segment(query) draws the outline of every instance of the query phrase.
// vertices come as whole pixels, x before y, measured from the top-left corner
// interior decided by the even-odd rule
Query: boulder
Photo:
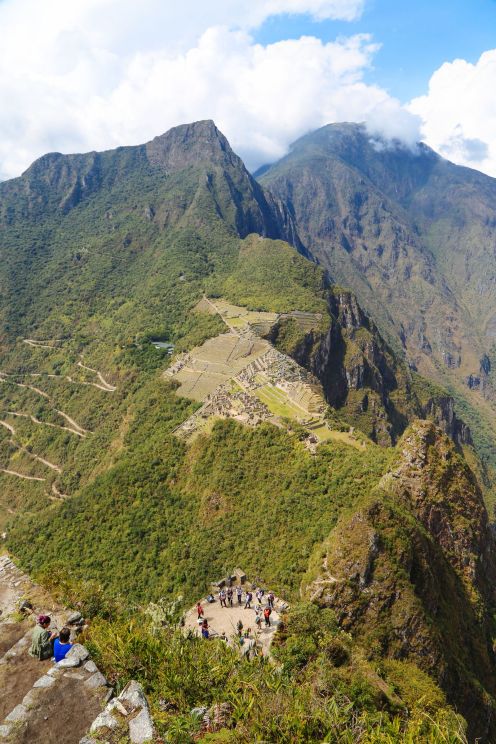
[[[48,674],[46,674],[40,678],[33,684],[33,688],[47,688],[52,686],[56,681],[54,677]]]
[[[5,718],[5,722],[21,722],[27,719],[28,712],[27,708],[23,704],[18,704]]]
[[[154,729],[152,720],[147,705],[133,718],[129,722],[129,736],[131,744],[144,744],[153,741],[154,735]]]
[[[81,620],[82,620],[82,614],[79,612],[73,612],[67,619],[67,624],[71,625],[76,624]]]
[[[94,688],[104,686],[106,686],[107,681],[103,674],[98,671],[95,673],[84,682],[85,686],[89,688]]]
[[[102,711],[94,721],[90,728],[90,734],[94,733],[99,731],[99,729],[106,728],[112,730],[118,727],[118,722],[110,712],[106,709]]]
[[[98,671],[98,669],[95,663],[91,660],[88,660],[84,665],[84,669],[88,672],[93,673]]]
[[[89,656],[89,653],[85,646],[84,646],[76,642],[72,647],[67,654],[65,658],[78,659],[79,663],[80,662],[87,660]]]
[[[134,709],[148,707],[147,701],[141,684],[135,680],[131,680],[126,686],[117,699],[124,703],[127,703],[130,709]]]
[[[68,653],[67,656],[59,662],[57,664],[57,669],[64,669],[76,667],[80,666],[80,660],[76,657],[69,657]]]

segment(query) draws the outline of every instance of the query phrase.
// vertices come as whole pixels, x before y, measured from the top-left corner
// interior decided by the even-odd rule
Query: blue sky
[[[251,170],[282,157],[297,138],[328,123],[344,121],[365,122],[371,135],[401,141],[410,146],[421,140],[452,161],[496,175],[496,0],[213,0],[0,0],[0,179],[19,175],[34,159],[49,151],[78,152],[142,143],[176,125],[207,118],[213,119]]]
[[[496,47],[496,0],[410,0],[367,0],[361,19],[350,22],[325,20],[316,22],[309,16],[271,16],[255,34],[255,39],[264,44],[288,38],[298,38],[304,34],[316,36],[325,41],[330,41],[341,35],[346,37],[351,33],[371,33],[375,41],[383,45],[374,57],[373,69],[366,71],[364,78],[367,82],[379,84],[403,102],[425,93],[432,73],[445,62],[460,58],[475,63],[483,51]]]

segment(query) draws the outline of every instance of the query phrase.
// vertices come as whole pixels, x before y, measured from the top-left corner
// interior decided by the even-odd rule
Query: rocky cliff
[[[341,625],[361,641],[371,654],[412,660],[436,678],[451,702],[469,722],[470,737],[481,736],[483,741],[494,741],[496,734],[495,714],[496,677],[493,646],[496,630],[492,614],[496,603],[496,545],[478,484],[471,470],[457,454],[450,440],[431,422],[417,421],[404,435],[397,447],[397,460],[376,489],[350,512],[342,516],[324,547],[315,554],[312,567],[303,585],[304,594],[322,606],[333,607]]]
[[[453,398],[418,379],[383,339],[377,327],[362,309],[352,292],[334,287],[328,294],[329,326],[325,331],[313,330],[308,333],[291,332],[292,319],[280,321],[272,330],[270,338],[316,376],[322,384],[328,403],[346,419],[350,421],[375,441],[386,446],[395,443],[413,417],[431,418],[459,447],[472,443],[470,429],[456,416]]]

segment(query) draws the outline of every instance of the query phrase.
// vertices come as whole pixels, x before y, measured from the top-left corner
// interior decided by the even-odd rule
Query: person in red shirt
[[[271,623],[270,622],[270,616],[272,611],[270,607],[266,607],[264,610],[264,615],[265,623],[266,627],[270,627]]]

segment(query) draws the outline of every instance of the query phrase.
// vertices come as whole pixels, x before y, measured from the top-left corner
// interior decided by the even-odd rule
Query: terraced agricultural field
[[[270,347],[267,342],[257,338],[246,338],[233,333],[226,333],[206,341],[201,347],[197,347],[190,352],[184,365],[176,372],[173,367],[166,373],[181,383],[177,394],[198,401],[202,401],[220,385],[228,381],[254,360],[263,355]]]
[[[301,421],[308,419],[308,412],[290,400],[288,394],[270,383],[254,390],[257,396],[269,409],[274,415],[287,418],[295,419]]]
[[[277,321],[279,315],[275,313],[256,311],[251,311],[246,308],[234,305],[222,299],[217,299],[211,302],[221,317],[230,327],[239,329],[246,328],[252,325],[266,325],[269,327]]]

